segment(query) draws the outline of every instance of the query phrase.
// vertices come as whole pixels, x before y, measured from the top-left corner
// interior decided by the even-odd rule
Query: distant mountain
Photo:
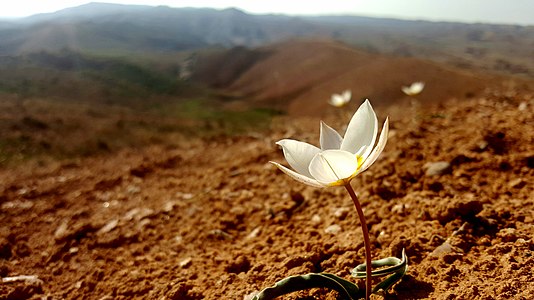
[[[236,46],[257,47],[293,38],[329,38],[339,40],[369,52],[389,54],[399,56],[424,58],[465,68],[534,77],[533,47],[534,43],[534,26],[519,26],[416,21],[347,16],[296,17],[281,15],[251,15],[236,9],[217,10],[213,9],[178,8],[98,3],[91,3],[47,14],[41,14],[13,21],[0,22],[0,55],[17,55],[45,50],[54,52],[66,48],[76,51],[104,54],[142,53],[147,54],[170,53],[216,47],[231,48]]]
[[[230,47],[238,45],[254,46],[278,40],[287,37],[297,36],[310,28],[306,21],[286,16],[252,16],[236,9],[217,10],[213,9],[173,8],[162,6],[158,7],[94,3],[84,5],[52,13],[33,16],[19,20],[15,25],[0,30],[0,35],[3,39],[0,48],[0,54],[12,54],[42,50],[58,50],[64,48],[95,52],[107,52],[178,51],[196,49],[211,46],[219,46]]]

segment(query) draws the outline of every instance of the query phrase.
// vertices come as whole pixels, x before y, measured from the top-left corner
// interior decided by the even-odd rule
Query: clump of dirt
[[[1,171],[0,206],[3,225],[0,229],[0,276],[4,279],[22,275],[37,276],[1,283],[0,299],[190,299],[249,299],[258,291],[287,276],[312,272],[330,272],[351,280],[350,270],[364,261],[363,239],[351,200],[342,189],[314,189],[294,181],[271,166],[268,161],[285,161],[274,143],[281,138],[293,138],[318,144],[318,119],[289,119],[279,118],[268,134],[206,140],[193,140],[176,147],[158,146],[32,168],[5,169]],[[395,299],[529,299],[534,292],[532,273],[534,266],[533,125],[534,115],[532,95],[517,95],[505,98],[494,95],[465,102],[455,102],[420,110],[417,115],[392,113],[390,136],[384,154],[371,168],[352,182],[362,202],[369,225],[374,259],[398,255],[404,247],[409,258],[409,272],[393,290]],[[284,299],[336,299],[336,292],[316,289],[287,295]],[[349,119],[334,114],[325,121],[340,129]]]

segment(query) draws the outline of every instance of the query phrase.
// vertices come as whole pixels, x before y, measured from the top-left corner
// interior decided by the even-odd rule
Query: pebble
[[[129,221],[133,219],[138,220],[145,218],[154,214],[154,210],[153,210],[149,208],[133,208],[126,213],[124,217],[125,220]]]
[[[327,233],[332,234],[336,234],[340,232],[341,230],[341,226],[337,225],[338,224],[334,224],[329,226],[325,229],[326,234]]]
[[[182,194],[182,199],[187,200],[189,200],[193,198],[194,196],[193,194],[189,193],[184,193],[186,194]]]
[[[168,213],[174,210],[174,208],[176,204],[174,201],[167,201],[163,206],[163,211]]]
[[[7,277],[3,277],[2,280],[3,283],[13,282],[22,281],[29,283],[36,284],[41,284],[42,282],[38,277],[37,275],[19,275],[17,276]]]
[[[119,222],[119,220],[117,219],[115,219],[110,221],[99,230],[98,230],[97,234],[102,234],[107,233],[111,231],[116,228]]]
[[[391,210],[392,213],[403,215],[405,211],[405,205],[401,203],[402,204],[397,204],[392,207]]]
[[[68,229],[68,225],[67,222],[62,222],[57,228],[54,233],[55,240],[56,239],[63,239],[67,234]]]
[[[427,176],[431,176],[442,175],[447,173],[451,171],[451,166],[449,162],[444,161],[440,161],[438,162],[430,162],[426,163],[423,167],[424,170],[425,168],[425,175]]]
[[[188,257],[179,262],[179,266],[182,268],[188,267],[191,263],[192,262],[192,258],[190,257]]]
[[[130,184],[127,188],[127,193],[132,194],[136,194],[140,192],[141,190],[141,188],[137,186],[131,185]]]
[[[444,242],[444,243],[437,247],[436,247],[432,253],[430,253],[430,256],[438,257],[439,256],[453,252],[453,246],[447,241]]]
[[[222,230],[218,229],[215,229],[208,232],[208,236],[210,236],[210,237],[222,240],[230,240],[234,237],[228,233]]]
[[[523,188],[526,184],[526,182],[521,178],[517,178],[513,180],[512,180],[508,183],[509,187],[519,189]]]
[[[340,219],[345,219],[350,210],[349,208],[345,207],[340,207],[342,208],[337,208],[334,212],[334,216]]]
[[[10,201],[3,203],[2,202],[1,209],[11,209],[15,208],[24,209],[29,209],[33,207],[34,205],[34,203],[30,201],[26,201],[17,200],[13,201]]]
[[[246,239],[251,239],[255,238],[259,235],[261,231],[261,227],[259,226],[255,228],[247,235]]]

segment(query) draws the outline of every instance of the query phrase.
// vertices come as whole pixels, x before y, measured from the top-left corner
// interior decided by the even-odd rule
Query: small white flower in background
[[[328,102],[331,105],[337,107],[342,107],[349,103],[351,100],[352,95],[351,90],[346,90],[340,94],[333,94]]]
[[[285,138],[276,143],[282,147],[285,158],[293,170],[287,168],[276,162],[271,162],[288,175],[298,181],[314,187],[343,186],[348,184],[350,180],[365,170],[374,163],[386,145],[388,133],[388,117],[385,121],[378,142],[375,147],[378,130],[378,122],[375,112],[367,99],[358,109],[350,121],[344,137],[323,122],[321,122],[320,135],[320,148],[307,143]]]
[[[420,93],[424,89],[425,85],[425,83],[423,82],[415,82],[408,86],[402,86],[401,90],[407,95],[410,96],[414,96]]]

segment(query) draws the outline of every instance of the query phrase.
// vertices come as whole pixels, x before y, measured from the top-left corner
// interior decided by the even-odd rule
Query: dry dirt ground
[[[250,299],[254,293],[289,275],[325,271],[350,279],[350,270],[364,261],[363,241],[358,219],[349,197],[342,188],[318,189],[305,186],[287,177],[268,163],[272,160],[285,163],[281,151],[273,144],[281,138],[293,138],[318,144],[319,119],[277,119],[267,134],[184,142],[178,147],[155,146],[141,150],[125,150],[116,154],[32,167],[1,169],[0,207],[0,299]],[[377,111],[382,120],[387,112],[391,117],[391,132],[385,152],[371,168],[352,182],[363,204],[371,235],[373,260],[399,254],[404,247],[409,258],[409,272],[386,299],[531,299],[534,292],[534,120],[534,95],[492,94],[471,100],[400,113],[394,109]],[[288,295],[283,299],[336,299],[337,293],[315,289]],[[345,114],[333,114],[325,120],[338,130],[349,120]]]

